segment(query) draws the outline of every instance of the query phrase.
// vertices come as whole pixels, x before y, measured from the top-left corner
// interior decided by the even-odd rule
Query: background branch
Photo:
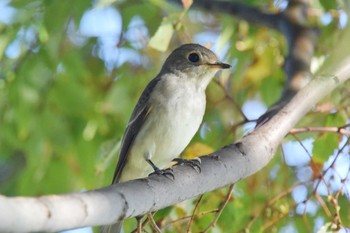
[[[300,127],[302,128],[297,128],[291,129],[290,133],[293,134],[299,133],[314,132],[327,133],[325,132],[338,133],[343,135],[347,135],[350,136],[350,131],[346,129],[345,128],[345,127]],[[349,126],[345,126],[347,127]]]
[[[302,87],[306,85],[311,78],[310,68],[311,60],[313,56],[319,30],[313,27],[307,26],[307,16],[309,9],[308,2],[303,0],[293,0],[289,1],[287,8],[281,12],[275,13],[268,13],[264,12],[259,9],[238,2],[201,0],[202,1],[194,1],[194,6],[200,7],[209,11],[227,13],[248,22],[274,29],[283,34],[287,42],[288,51],[285,57],[285,61],[283,66],[286,76],[286,81],[284,90],[279,100],[270,107],[269,110],[258,119],[257,126],[272,118]]]

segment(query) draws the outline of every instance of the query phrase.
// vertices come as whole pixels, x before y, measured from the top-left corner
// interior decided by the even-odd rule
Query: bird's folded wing
[[[124,167],[127,161],[127,156],[130,150],[135,139],[142,127],[152,109],[152,107],[149,101],[152,92],[154,88],[157,84],[160,79],[160,76],[155,77],[148,85],[140,97],[136,106],[132,114],[124,134],[120,153],[119,158],[116,169],[114,175],[112,183],[118,183],[122,173]]]

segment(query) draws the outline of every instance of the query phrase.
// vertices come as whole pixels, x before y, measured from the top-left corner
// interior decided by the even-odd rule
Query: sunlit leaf
[[[163,22],[156,32],[152,37],[149,42],[149,46],[155,49],[163,52],[166,51],[169,46],[171,38],[172,38],[174,31],[174,27],[172,23],[170,22]]]
[[[215,150],[209,146],[209,145],[201,143],[194,143],[187,147],[184,153],[185,158],[186,158],[190,159],[195,158],[201,155],[204,155],[212,153]]]

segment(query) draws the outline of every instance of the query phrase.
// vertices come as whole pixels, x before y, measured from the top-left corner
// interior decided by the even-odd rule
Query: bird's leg
[[[151,165],[154,170],[154,172],[150,173],[149,176],[156,174],[157,175],[162,175],[169,178],[170,176],[174,181],[174,177],[173,172],[171,168],[169,168],[162,170],[157,167],[150,159],[146,159],[147,162]]]
[[[199,158],[188,160],[181,158],[174,158],[176,159],[171,160],[177,163],[174,165],[185,165],[189,166],[195,170],[199,173],[201,173],[201,168],[200,166],[201,162],[200,158]]]

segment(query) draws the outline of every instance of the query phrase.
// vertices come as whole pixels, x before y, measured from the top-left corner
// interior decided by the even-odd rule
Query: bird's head
[[[194,79],[198,82],[202,83],[206,88],[206,86],[218,70],[230,68],[231,66],[220,61],[214,52],[198,44],[184,44],[176,49],[169,55],[164,64],[162,68],[162,72],[170,72],[182,77]]]

